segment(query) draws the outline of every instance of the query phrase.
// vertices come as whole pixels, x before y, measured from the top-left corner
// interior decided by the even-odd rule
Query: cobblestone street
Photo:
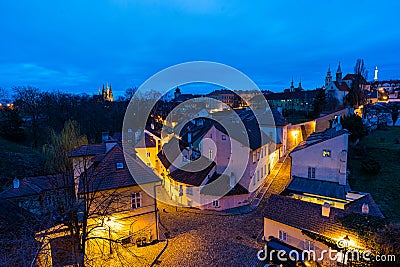
[[[159,259],[156,264],[160,266],[249,266],[254,262],[257,251],[263,247],[263,243],[259,242],[262,235],[263,223],[263,209],[269,196],[274,193],[280,193],[285,187],[290,179],[290,159],[289,156],[276,173],[275,171],[275,178],[257,209],[248,212],[244,214],[234,214],[218,212],[202,211],[196,209],[182,208],[177,209],[159,202],[160,218],[161,224],[160,229],[161,235],[168,238],[169,243],[166,249]]]

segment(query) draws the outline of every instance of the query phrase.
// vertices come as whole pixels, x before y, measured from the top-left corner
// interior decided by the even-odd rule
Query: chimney
[[[362,214],[367,215],[369,214],[369,205],[367,203],[363,203],[362,208]]]
[[[109,132],[102,132],[102,143],[104,143],[109,140]]]
[[[322,205],[322,216],[328,218],[329,218],[330,214],[330,204],[326,202]]]
[[[18,178],[15,178],[13,181],[13,187],[14,189],[18,189],[20,186],[20,182]]]

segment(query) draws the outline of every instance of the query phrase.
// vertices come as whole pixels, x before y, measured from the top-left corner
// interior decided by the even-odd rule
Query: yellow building
[[[86,241],[77,243],[85,244],[84,255],[85,262],[100,266],[106,265],[111,261],[115,261],[114,266],[125,266],[117,262],[122,258],[128,262],[132,262],[136,256],[132,254],[133,248],[150,245],[159,238],[158,217],[155,195],[156,187],[161,180],[140,161],[124,154],[121,147],[117,143],[101,145],[85,145],[74,150],[70,154],[74,161],[77,197],[79,208],[78,214],[80,239]],[[61,257],[65,264],[67,253],[64,249],[60,255],[60,247],[65,247],[69,231],[60,225],[39,233],[38,240],[43,243],[44,250],[39,258],[39,266],[58,266]],[[68,245],[70,254],[74,253],[72,247]],[[83,155],[86,150],[88,157]]]

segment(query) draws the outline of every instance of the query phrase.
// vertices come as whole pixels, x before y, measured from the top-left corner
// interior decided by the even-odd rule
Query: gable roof
[[[345,185],[339,185],[338,183],[314,179],[303,178],[297,177],[293,177],[292,181],[291,181],[286,190],[286,193],[307,193],[316,195],[325,196],[338,199],[346,200],[346,195],[347,191]]]
[[[81,193],[85,192],[84,185],[84,178],[88,179],[87,185],[87,192],[94,192],[106,190],[115,189],[132,186],[143,184],[159,182],[160,180],[152,171],[140,164],[139,159],[135,159],[123,153],[122,149],[119,145],[115,145],[99,162],[90,166],[86,172],[81,174],[79,184],[78,192]],[[117,170],[117,163],[123,163],[123,168]]]
[[[210,162],[206,157],[200,157],[200,158],[185,165],[184,168],[175,170],[169,174],[170,178],[178,182],[194,186],[200,186],[208,176],[212,170],[216,165],[214,161]],[[201,169],[200,171],[196,171],[192,172],[186,170],[190,169],[194,169],[192,170],[200,169],[201,166],[207,166],[208,167]]]
[[[170,166],[171,166],[173,161],[179,156],[182,151],[186,149],[182,141],[174,136],[169,140],[169,142],[163,145],[162,149],[157,155],[161,162],[167,170]],[[179,144],[179,151],[178,151],[172,147],[178,144]],[[166,156],[165,151],[168,151]]]
[[[349,130],[343,129],[338,130],[335,128],[330,128],[322,132],[317,132],[313,133],[304,141],[299,144],[291,153],[291,154],[303,149],[314,145],[325,141],[342,135],[345,134],[350,134]]]
[[[101,154],[105,152],[106,148],[105,142],[100,144],[91,144],[83,145],[74,149],[69,153],[68,154],[69,157],[76,157],[89,156]]]
[[[357,75],[355,74],[346,74],[342,80],[349,80],[354,81],[356,79]],[[364,77],[362,76],[360,77],[362,78],[361,81],[363,83],[367,83]]]
[[[219,197],[226,196],[247,194],[250,192],[245,188],[239,183],[235,183],[237,184],[232,188],[230,186],[230,177],[226,175],[222,175],[220,174],[214,173],[208,180],[205,186],[202,187],[200,191],[202,195],[203,194],[213,196],[221,196]]]
[[[33,177],[29,177],[20,179],[18,188],[14,188],[13,185],[8,188],[0,194],[0,198],[8,199],[24,197],[38,195],[45,191],[55,190],[64,188],[73,187],[73,181],[72,177],[65,176],[61,174],[52,175]]]
[[[384,218],[384,216],[372,197],[370,193],[366,193],[366,195],[351,202],[346,204],[344,208],[348,210],[359,214],[362,209],[363,204],[368,204],[369,210],[369,215],[375,216],[377,217]]]
[[[238,131],[242,128],[237,126],[239,126],[241,122],[236,122],[236,120],[229,111],[223,111],[214,113],[213,116],[219,119],[222,124],[227,127],[222,127],[220,123],[213,125],[220,131],[245,145],[248,137],[249,147],[253,150],[257,149],[264,145],[273,141],[270,136],[266,135],[260,128],[260,126],[253,111],[246,109],[239,109],[235,111],[237,115],[240,119],[246,131],[246,133]],[[236,129],[240,129],[237,131],[233,131],[229,134],[225,128]]]
[[[342,82],[340,83],[337,81],[333,81],[334,84],[339,91],[349,91],[350,88],[348,86],[346,82]],[[329,88],[328,89],[329,91]]]

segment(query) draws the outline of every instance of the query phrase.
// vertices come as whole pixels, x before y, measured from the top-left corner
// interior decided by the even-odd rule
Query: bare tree
[[[34,87],[29,86],[27,87],[17,87],[13,88],[15,95],[14,94],[15,101],[18,107],[22,109],[20,110],[29,117],[31,121],[31,126],[34,144],[34,147],[38,147],[39,133],[39,120],[43,110],[43,103],[42,105],[43,93],[39,89]]]
[[[364,90],[364,85],[366,84],[366,80],[368,75],[368,73],[365,67],[363,59],[358,59],[354,68],[354,77],[351,84],[349,91],[349,92],[346,96],[346,101],[349,105],[353,107],[357,107],[366,103],[366,96]]]
[[[7,89],[6,91],[4,88],[0,87],[0,99],[3,99],[7,97],[8,95]]]

